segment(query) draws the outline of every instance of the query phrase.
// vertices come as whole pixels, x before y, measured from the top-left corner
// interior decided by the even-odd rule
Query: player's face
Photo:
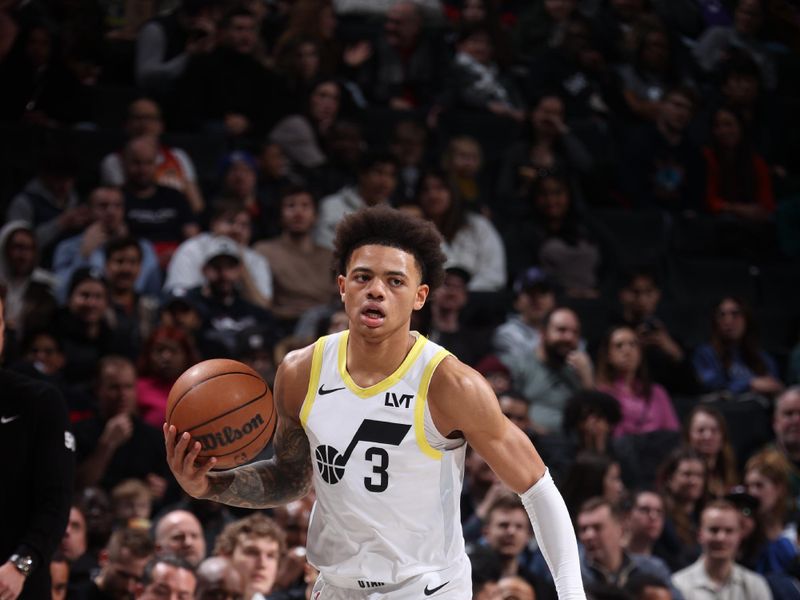
[[[379,245],[365,245],[354,250],[347,265],[347,274],[338,276],[339,289],[349,321],[350,330],[372,339],[386,337],[409,324],[412,311],[422,309],[429,291],[428,285],[421,283],[421,273],[413,255],[400,249]]]
[[[241,535],[231,557],[233,564],[246,574],[250,594],[257,592],[266,594],[271,591],[276,579],[280,556],[280,545],[275,539],[253,537]]]

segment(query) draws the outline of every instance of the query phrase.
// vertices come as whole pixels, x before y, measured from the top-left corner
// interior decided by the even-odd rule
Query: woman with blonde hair
[[[739,482],[739,474],[737,469],[735,453],[731,444],[726,421],[720,410],[708,405],[698,405],[691,412],[685,421],[683,429],[683,440],[686,445],[692,448],[702,456],[706,462],[708,475],[708,488],[709,496],[716,498],[721,498],[734,486]]]
[[[755,570],[763,575],[775,573],[786,574],[797,559],[798,553],[792,538],[796,539],[796,533],[790,538],[784,530],[790,496],[789,489],[789,482],[791,467],[784,455],[774,449],[766,449],[750,458],[746,463],[744,480],[748,494],[759,500],[757,516],[765,540],[756,562]]]

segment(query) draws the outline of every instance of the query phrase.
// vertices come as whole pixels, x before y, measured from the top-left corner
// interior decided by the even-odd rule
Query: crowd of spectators
[[[488,378],[507,417],[530,435],[558,483],[573,517],[588,596],[634,600],[676,598],[800,599],[800,177],[800,11],[791,0],[0,0],[0,276],[7,333],[3,365],[56,386],[66,399],[78,454],[74,501],[63,542],[50,567],[54,599],[158,597],[168,588],[180,598],[308,599],[316,573],[305,561],[305,535],[314,496],[266,512],[235,509],[182,496],[166,465],[160,428],[170,386],[185,369],[202,359],[228,357],[248,362],[270,383],[285,353],[346,326],[331,272],[331,243],[340,218],[362,207],[386,204],[428,220],[440,231],[448,264],[444,284],[414,318],[414,327],[453,352]],[[554,599],[552,581],[522,506],[475,453],[468,453],[461,517],[473,567],[474,599]]]

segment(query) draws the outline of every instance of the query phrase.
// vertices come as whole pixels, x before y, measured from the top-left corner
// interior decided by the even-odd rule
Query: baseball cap
[[[271,328],[260,325],[245,329],[237,335],[237,355],[240,357],[250,356],[259,352],[266,352],[271,353],[276,341],[274,333]]]
[[[276,125],[269,135],[269,141],[278,144],[290,160],[306,168],[316,168],[325,162],[326,158],[316,142],[312,128],[306,119],[300,116],[294,115],[286,118]]]
[[[238,243],[226,236],[214,236],[209,242],[204,259],[204,264],[206,264],[215,258],[222,256],[234,257],[237,261],[241,261],[241,254]]]
[[[746,487],[741,484],[730,489],[728,493],[724,497],[724,499],[732,503],[745,515],[754,517],[754,519],[759,506],[759,499],[746,492]]]
[[[510,377],[511,375],[509,368],[495,355],[491,354],[482,358],[475,366],[475,368],[481,375],[486,376],[490,374],[499,373],[504,374]]]
[[[220,173],[224,175],[235,162],[243,162],[254,171],[258,172],[258,165],[254,156],[249,152],[241,150],[235,150],[225,155],[220,162]]]
[[[514,294],[518,294],[532,290],[543,291],[553,291],[554,287],[551,279],[540,267],[530,267],[519,274],[513,285]]]
[[[447,266],[445,268],[445,273],[454,275],[458,277],[462,280],[465,285],[468,285],[472,277],[471,272],[465,268],[461,266],[453,264],[455,265]]]
[[[101,270],[95,267],[83,267],[75,270],[69,282],[68,293],[70,297],[78,285],[88,280],[96,281],[106,286],[107,282]]]
[[[200,313],[202,312],[202,308],[197,301],[197,299],[187,289],[180,287],[176,287],[169,291],[163,298],[161,305],[161,310],[167,310],[176,305],[182,304]]]

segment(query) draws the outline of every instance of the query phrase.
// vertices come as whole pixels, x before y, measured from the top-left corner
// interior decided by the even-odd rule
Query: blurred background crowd
[[[413,326],[488,377],[508,418],[528,432],[553,473],[575,519],[588,591],[596,598],[645,598],[654,588],[679,599],[687,583],[673,575],[710,551],[703,541],[703,506],[734,506],[741,521],[727,554],[765,578],[775,598],[800,598],[797,528],[800,487],[800,143],[800,5],[784,0],[0,0],[0,208],[6,217],[0,233],[0,279],[8,331],[3,365],[56,385],[66,398],[78,451],[75,505],[53,573],[68,598],[127,597],[153,583],[144,566],[154,553],[170,550],[197,566],[198,598],[221,572],[246,598],[305,598],[314,575],[304,558],[304,534],[313,497],[261,514],[183,498],[166,467],[160,428],[170,386],[186,368],[204,358],[227,357],[246,361],[270,382],[285,353],[348,325],[335,291],[330,252],[337,221],[361,207],[385,203],[431,221],[442,234],[448,274]],[[476,598],[554,598],[552,583],[521,506],[474,453],[468,459],[461,516],[470,550]]]

